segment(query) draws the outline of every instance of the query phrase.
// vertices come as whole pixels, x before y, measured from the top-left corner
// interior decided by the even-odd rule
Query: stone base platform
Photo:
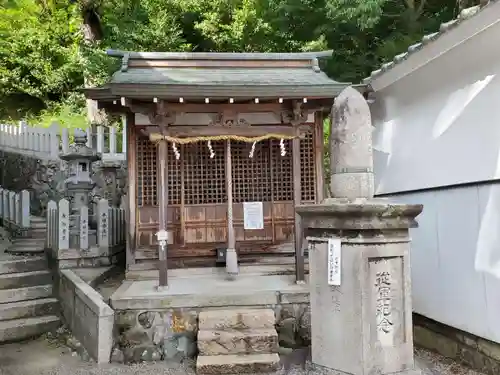
[[[114,346],[112,361],[125,362],[154,361],[180,362],[187,358],[195,357],[197,353],[197,339],[199,328],[198,318],[201,312],[234,309],[270,309],[274,314],[279,344],[290,347],[306,345],[310,342],[310,317],[308,284],[297,285],[293,275],[275,275],[241,274],[233,281],[226,280],[224,272],[198,272],[188,269],[169,276],[169,287],[158,290],[158,281],[152,280],[135,281],[125,280],[111,297],[110,303],[115,312],[115,331]],[[273,356],[270,367],[274,369],[277,356]]]
[[[226,280],[224,274],[197,274],[187,269],[183,273],[179,273],[174,277],[169,278],[169,286],[162,290],[158,290],[158,281],[154,280],[132,281],[125,281],[111,297],[111,306],[116,310],[179,308],[229,307],[289,304],[302,303],[309,303],[309,293],[307,284],[299,285],[295,283],[295,277],[291,275],[273,275],[241,274],[233,281]]]

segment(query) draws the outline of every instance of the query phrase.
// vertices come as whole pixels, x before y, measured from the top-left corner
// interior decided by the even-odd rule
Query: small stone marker
[[[70,206],[69,201],[65,199],[61,199],[59,202],[58,212],[59,216],[59,228],[58,235],[59,233],[58,244],[58,250],[64,250],[69,249],[70,226],[70,222],[69,218],[70,214]]]

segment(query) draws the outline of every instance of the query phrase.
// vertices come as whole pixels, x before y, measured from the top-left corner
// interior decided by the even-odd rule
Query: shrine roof
[[[441,24],[439,30],[433,33],[423,36],[422,40],[408,47],[407,51],[397,55],[390,61],[386,62],[379,68],[371,72],[370,76],[364,79],[363,84],[370,85],[376,80],[394,70],[401,67],[408,60],[414,59],[419,55],[423,54],[434,46],[436,55],[446,52],[446,48],[436,46],[437,41],[443,41],[448,37],[451,41],[451,47],[460,43],[453,40],[450,36],[455,31],[456,35],[466,40],[477,34],[481,26],[472,25],[471,20],[476,20],[479,25],[481,23],[478,19],[480,15],[491,18],[491,22],[498,21],[498,10],[492,9],[496,6],[500,6],[500,0],[491,0],[487,1],[481,1],[481,4],[463,9],[460,13],[457,18]],[[470,30],[463,30],[464,37],[457,31],[471,22]],[[491,9],[491,13],[486,16],[484,12]]]
[[[331,79],[319,68],[318,58],[331,56],[332,51],[299,53],[173,53],[107,51],[109,55],[122,58],[122,68],[114,73],[109,83],[101,88],[85,90],[88,97],[99,100],[114,99],[125,97],[144,99],[153,97],[165,99],[182,97],[198,99],[255,98],[333,98],[351,83],[341,83]]]

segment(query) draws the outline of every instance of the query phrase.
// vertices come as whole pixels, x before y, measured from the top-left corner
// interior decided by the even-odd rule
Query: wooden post
[[[126,244],[126,260],[127,270],[130,266],[135,264],[136,240],[136,227],[137,219],[136,215],[137,209],[137,199],[136,186],[137,182],[136,165],[136,161],[137,157],[136,152],[136,140],[135,117],[135,113],[130,113],[126,115],[125,127],[123,130],[127,135],[126,151],[128,178],[128,201],[126,213],[126,221],[128,225]]]
[[[231,144],[232,142],[228,139],[226,142],[226,184],[228,204],[227,212],[228,226],[228,247],[226,253],[226,270],[230,279],[238,274],[238,262],[237,255],[235,247],[235,237],[233,219],[233,209],[232,174]]]
[[[159,209],[159,230],[157,234],[159,246],[159,286],[160,288],[168,286],[168,274],[167,251],[168,234],[167,230],[168,198],[168,174],[167,167],[168,145],[167,140],[160,140],[158,144],[158,162],[157,164],[159,169],[157,185],[159,189],[158,205]]]
[[[315,163],[316,187],[316,203],[321,203],[324,199],[325,188],[324,185],[324,146],[323,117],[320,112],[315,113],[314,135],[313,142],[314,140],[315,157],[314,155]]]
[[[299,215],[295,212],[294,233],[295,252],[296,274],[296,283],[302,283],[305,281],[304,261],[304,255],[302,247],[303,235],[302,230],[301,219]],[[301,170],[300,147],[300,138],[294,138],[292,142],[293,178],[293,191],[294,207],[295,207],[301,204]]]

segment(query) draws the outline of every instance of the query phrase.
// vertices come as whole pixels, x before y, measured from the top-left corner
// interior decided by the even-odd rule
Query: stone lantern
[[[70,208],[71,222],[70,227],[77,228],[79,223],[78,219],[81,207],[90,207],[90,196],[95,184],[92,179],[91,175],[92,171],[92,163],[101,160],[101,156],[94,150],[86,146],[87,138],[86,132],[80,129],[75,129],[74,138],[74,142],[70,147],[68,152],[60,154],[60,159],[67,162],[67,170],[68,178],[64,181],[65,195],[69,198],[70,204]],[[95,217],[89,213],[89,227],[95,230],[96,226]]]

